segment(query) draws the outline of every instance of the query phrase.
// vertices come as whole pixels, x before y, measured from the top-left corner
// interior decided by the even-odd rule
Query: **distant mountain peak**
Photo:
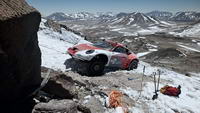
[[[160,11],[156,10],[148,13],[145,14],[151,17],[156,18],[160,20],[166,20],[164,21],[169,20],[169,18],[173,16],[173,13],[165,11]]]
[[[137,24],[140,25],[145,25],[154,24],[158,24],[160,23],[159,20],[157,20],[144,14],[145,13],[136,12],[132,12],[134,13],[121,13],[117,15],[117,19],[113,19],[113,20],[112,24],[117,25],[130,25],[128,26]]]

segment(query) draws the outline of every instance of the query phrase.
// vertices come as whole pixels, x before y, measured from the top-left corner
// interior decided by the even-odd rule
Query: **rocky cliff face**
[[[28,5],[24,0],[1,0],[0,3],[0,93],[0,101],[2,102],[11,103],[20,102],[32,92],[40,85],[41,81],[41,71],[40,67],[41,63],[41,53],[38,45],[38,41],[37,32],[39,28],[39,24],[41,20],[41,16],[39,12],[33,8]]]

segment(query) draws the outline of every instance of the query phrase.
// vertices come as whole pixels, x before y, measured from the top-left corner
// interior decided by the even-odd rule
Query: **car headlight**
[[[90,54],[94,53],[95,50],[88,50],[87,49],[86,54]]]

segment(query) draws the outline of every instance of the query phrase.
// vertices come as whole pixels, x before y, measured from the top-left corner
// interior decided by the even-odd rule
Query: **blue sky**
[[[57,12],[72,13],[84,11],[95,13],[93,12],[116,12],[114,13],[123,12],[144,12],[142,13],[148,12],[154,10],[169,11],[173,12],[184,11],[200,11],[200,0],[27,0],[28,3],[38,9],[42,14],[46,16],[52,13]]]

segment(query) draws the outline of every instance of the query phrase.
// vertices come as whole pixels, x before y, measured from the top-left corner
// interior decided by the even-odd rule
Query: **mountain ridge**
[[[111,20],[122,17],[127,16],[131,14],[136,13],[134,12],[130,13],[122,12],[114,14],[115,13],[109,12],[99,12],[95,13],[83,12],[73,13],[69,14],[61,12],[56,12],[52,14],[46,17],[46,18],[57,21],[62,21],[85,20],[105,20]],[[145,13],[137,12],[143,14],[157,20],[166,21],[183,22],[195,22],[200,20],[200,12],[191,11],[183,12],[185,11],[179,12],[178,12],[174,14],[171,12],[166,11],[162,11],[154,10],[156,11],[147,12],[149,13]]]

